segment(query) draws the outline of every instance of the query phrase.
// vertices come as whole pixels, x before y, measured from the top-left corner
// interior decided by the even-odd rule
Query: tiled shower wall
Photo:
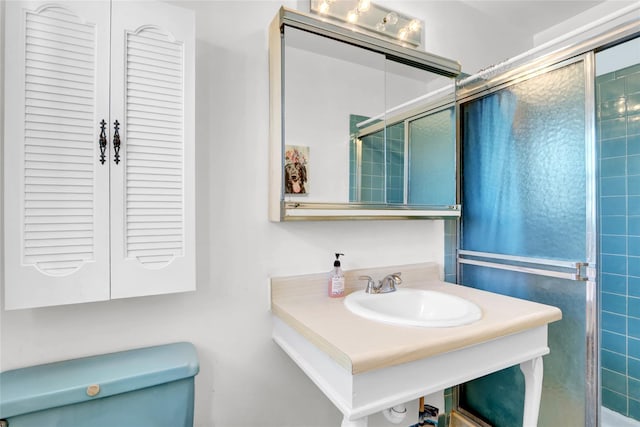
[[[387,176],[386,180],[387,190],[387,203],[404,203],[404,193],[405,143],[405,129],[404,122],[400,122],[387,128]]]
[[[356,169],[357,156],[355,144],[350,143],[350,201],[356,201],[372,203],[404,203],[404,152],[405,140],[404,121],[386,128],[386,135],[387,143],[384,145],[385,135],[383,130],[361,138],[362,144],[362,154],[360,179],[361,183],[360,200],[358,196]],[[351,135],[355,134],[356,128],[354,124],[367,118],[362,116],[350,115]]]
[[[601,325],[602,405],[624,415],[640,420],[640,64],[599,76],[596,81],[598,115],[597,134],[600,157],[600,205]]]
[[[444,237],[445,241],[444,254],[444,281],[451,283],[457,283],[457,273],[456,264],[458,241],[457,243],[458,221],[456,220],[444,220]],[[448,426],[451,412],[453,408],[453,388],[448,388],[444,390],[445,406],[444,411],[445,413],[444,426]],[[440,422],[438,426],[440,427]]]

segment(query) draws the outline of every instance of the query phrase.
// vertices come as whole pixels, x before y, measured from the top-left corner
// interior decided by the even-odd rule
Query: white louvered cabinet
[[[5,256],[5,308],[10,309],[57,305],[195,290],[194,74],[195,58],[195,29],[193,12],[158,2],[59,1],[49,2],[6,2],[5,19],[5,134],[4,138]],[[107,142],[102,163],[100,144],[102,119],[105,123],[104,137]]]

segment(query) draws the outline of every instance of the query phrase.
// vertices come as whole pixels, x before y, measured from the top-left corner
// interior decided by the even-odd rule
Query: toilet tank
[[[192,344],[183,342],[95,356],[24,368],[0,373],[0,419],[12,427],[193,427],[194,377],[200,369],[195,348]]]

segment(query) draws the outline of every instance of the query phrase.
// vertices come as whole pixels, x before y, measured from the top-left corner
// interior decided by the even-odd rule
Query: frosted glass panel
[[[456,192],[455,169],[455,122],[454,109],[450,108],[409,122],[409,149],[410,153],[409,172],[409,204],[436,205],[452,205],[456,203],[455,196]]]
[[[461,248],[467,250],[548,259],[585,261],[587,249],[585,139],[585,74],[583,62],[577,62],[516,84],[462,105],[462,221]],[[467,265],[462,265],[460,282],[465,285],[557,306],[563,311],[563,319],[549,325],[549,346],[552,353],[544,358],[544,380],[539,422],[539,427],[576,426],[585,424],[586,283]],[[517,367],[465,384],[461,398],[461,405],[491,422],[496,427],[516,427],[521,425],[524,396],[524,378]]]
[[[577,260],[585,256],[585,120],[584,102],[585,96],[583,63],[576,63],[523,82],[469,103],[463,106],[463,162],[464,172],[463,201],[464,220],[463,247],[470,250],[505,253],[522,256]]]
[[[544,378],[539,420],[539,427],[576,426],[583,426],[585,411],[585,352],[586,332],[585,323],[586,303],[584,283],[514,272],[464,265],[462,269],[463,283],[468,286],[555,306],[562,310],[563,320],[550,324],[548,330],[548,345],[551,353],[544,357]],[[513,427],[521,425],[524,399],[524,377],[517,366],[479,379],[466,384],[461,395],[461,403],[463,407],[481,415],[495,427]]]

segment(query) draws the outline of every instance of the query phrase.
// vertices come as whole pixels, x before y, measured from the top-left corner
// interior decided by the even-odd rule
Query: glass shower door
[[[594,333],[595,245],[594,143],[591,129],[589,100],[593,93],[586,83],[592,74],[592,56],[588,55],[553,67],[533,76],[521,76],[478,97],[460,101],[461,115],[462,211],[459,260],[459,282],[464,285],[556,306],[563,311],[563,320],[548,325],[550,354],[544,357],[544,380],[538,426],[585,426],[587,420],[595,419],[589,407],[597,402],[589,391],[596,380]],[[473,381],[461,387],[458,407],[497,427],[514,427],[522,425],[524,394],[524,379],[517,366]]]

